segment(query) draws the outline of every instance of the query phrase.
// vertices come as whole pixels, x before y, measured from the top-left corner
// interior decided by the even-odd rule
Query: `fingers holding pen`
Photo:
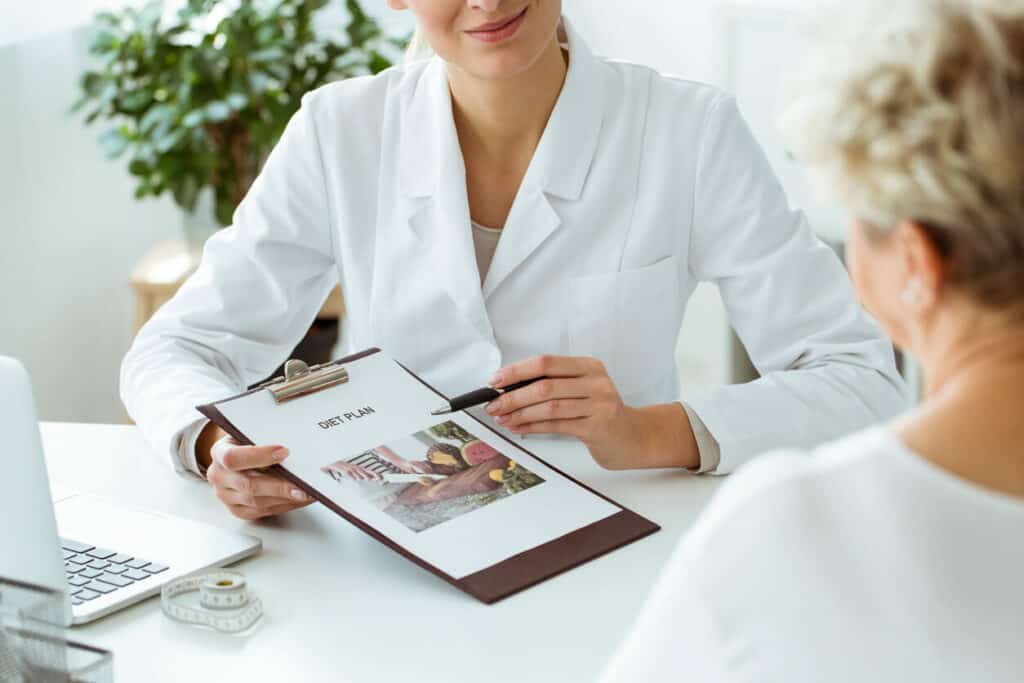
[[[496,399],[485,407],[486,412],[495,417],[499,425],[515,421],[513,417],[521,418],[523,409],[534,407],[529,414],[540,415],[538,406],[554,403],[555,404],[542,410],[572,413],[581,410],[580,401],[585,401],[593,392],[593,381],[584,377],[554,378],[550,377],[507,393]],[[575,415],[565,415],[569,417],[580,417],[583,413]]]
[[[489,382],[490,386],[499,389],[503,387],[540,377],[557,378],[579,377],[585,375],[594,370],[591,366],[599,361],[587,358],[566,356],[540,355],[507,366],[496,372]]]
[[[503,368],[496,374],[493,383],[494,387],[510,386],[537,377],[543,378],[504,394],[486,406],[485,410],[501,425],[518,434],[539,433],[557,433],[575,436],[588,443],[606,440],[623,420],[624,404],[602,361],[587,357],[539,356]]]

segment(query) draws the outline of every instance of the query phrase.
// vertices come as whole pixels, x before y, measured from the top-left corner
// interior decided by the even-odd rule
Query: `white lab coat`
[[[730,97],[709,86],[662,76],[648,68],[597,59],[570,27],[570,66],[562,92],[521,186],[482,288],[473,251],[463,160],[455,131],[444,63],[439,58],[329,85],[308,94],[234,217],[234,224],[208,241],[198,270],[141,331],[122,364],[121,391],[127,408],[153,446],[180,468],[176,452],[178,435],[198,418],[194,405],[223,397],[267,376],[300,340],[332,286],[340,281],[346,303],[347,352],[377,345],[448,395],[479,387],[499,366],[542,353],[601,358],[627,404],[646,405],[681,400],[673,352],[688,299],[701,280],[718,284],[735,328],[764,378],[685,398],[720,444],[720,472],[727,472],[762,450],[784,446],[809,446],[892,415],[906,403],[889,344],[856,304],[845,272],[832,252],[813,236],[801,214],[789,210],[784,193]]]

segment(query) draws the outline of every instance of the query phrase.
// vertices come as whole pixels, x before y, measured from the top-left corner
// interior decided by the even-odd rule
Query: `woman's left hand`
[[[625,405],[615,385],[601,362],[593,358],[544,355],[532,358],[503,368],[492,378],[491,385],[498,388],[541,376],[547,378],[504,395],[487,405],[486,410],[501,425],[518,434],[555,433],[574,436],[584,443],[597,463],[608,469],[622,469],[660,467],[692,467],[699,463],[695,440],[685,412],[679,403],[637,409]]]

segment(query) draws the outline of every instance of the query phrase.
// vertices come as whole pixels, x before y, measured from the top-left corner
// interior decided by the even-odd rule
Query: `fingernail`
[[[494,414],[498,409],[498,405],[496,401],[493,401],[485,406],[485,411],[490,414]]]
[[[499,424],[504,424],[507,420],[508,419],[504,416],[499,416],[495,418],[495,421]]]
[[[287,458],[289,454],[288,449],[283,447],[275,450],[272,454],[272,459],[276,462],[280,462]]]
[[[499,386],[502,382],[502,372],[496,372],[489,381],[489,386]]]
[[[302,491],[298,489],[292,489],[290,494],[293,499],[301,501],[307,499],[307,495]]]

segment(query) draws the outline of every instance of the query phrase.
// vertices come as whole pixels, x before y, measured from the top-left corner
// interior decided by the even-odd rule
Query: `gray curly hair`
[[[892,0],[870,3],[861,20],[841,23],[850,34],[822,47],[819,57],[798,82],[782,117],[783,136],[794,155],[811,166],[820,185],[878,231],[885,232],[906,219],[922,224],[948,262],[952,284],[989,306],[1002,307],[1024,303],[1024,0]]]

